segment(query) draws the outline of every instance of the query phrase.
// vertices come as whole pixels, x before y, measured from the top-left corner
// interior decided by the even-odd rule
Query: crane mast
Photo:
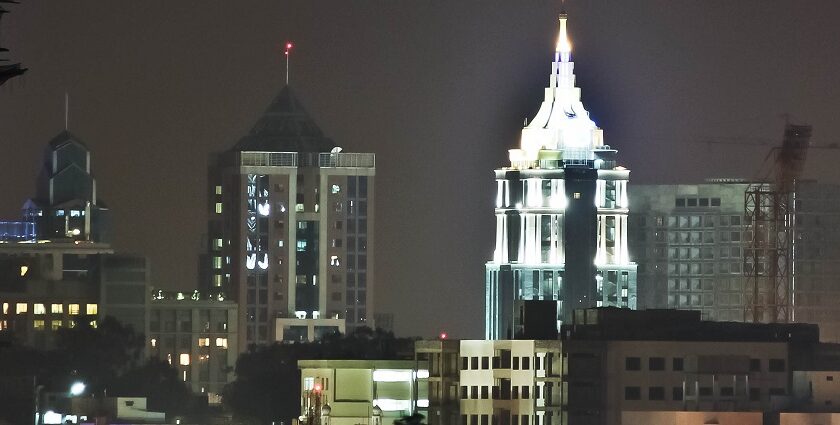
[[[773,177],[768,181],[751,183],[745,192],[744,212],[747,224],[743,271],[747,279],[744,289],[744,320],[748,322],[785,323],[793,321],[794,315],[792,267],[793,257],[795,198],[795,185],[803,170],[812,130],[811,126],[786,124],[782,146],[773,149]]]

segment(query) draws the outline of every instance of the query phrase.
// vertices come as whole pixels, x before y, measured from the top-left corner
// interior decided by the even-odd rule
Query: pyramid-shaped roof
[[[244,137],[234,146],[233,150],[239,151],[296,152],[328,152],[335,146],[334,142],[323,135],[322,131],[306,111],[298,99],[287,84],[273,100],[263,115],[252,128],[248,135]]]
[[[79,144],[87,149],[86,144],[79,139],[79,138],[69,131],[64,129],[49,142],[49,149],[54,150],[68,143],[72,143],[74,142]]]

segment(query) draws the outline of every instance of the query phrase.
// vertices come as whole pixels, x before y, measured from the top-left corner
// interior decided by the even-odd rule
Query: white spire
[[[545,91],[545,98],[535,117],[523,129],[520,149],[515,156],[522,158],[535,158],[540,150],[567,150],[584,151],[593,149],[603,145],[602,132],[590,118],[588,113],[581,101],[580,90],[575,83],[574,64],[571,60],[571,46],[567,31],[567,15],[562,12],[559,18],[560,25],[554,58],[552,64],[549,84]]]
[[[568,62],[570,59],[571,48],[571,44],[568,38],[567,31],[567,16],[565,12],[561,13],[559,18],[560,24],[560,28],[557,41],[556,48],[555,52],[559,55],[564,56],[563,62]]]

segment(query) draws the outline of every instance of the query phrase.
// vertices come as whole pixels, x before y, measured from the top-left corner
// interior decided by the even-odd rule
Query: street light
[[[86,386],[84,383],[79,381],[72,384],[70,388],[70,395],[73,396],[79,396],[85,392]]]

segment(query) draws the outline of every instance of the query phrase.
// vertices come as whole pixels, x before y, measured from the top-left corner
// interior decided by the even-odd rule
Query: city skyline
[[[54,4],[52,8],[38,8],[30,2],[17,5],[3,29],[4,42],[30,70],[26,76],[10,81],[0,92],[0,134],[12,151],[0,161],[0,217],[13,220],[32,191],[43,145],[64,128],[64,91],[70,92],[70,129],[90,146],[101,192],[115,215],[115,246],[150,255],[155,286],[177,289],[194,289],[204,222],[188,212],[204,215],[206,154],[226,149],[244,133],[283,84],[282,47],[287,38],[295,41],[289,80],[326,133],[351,151],[377,153],[380,179],[377,279],[380,310],[395,312],[397,333],[431,335],[443,330],[458,338],[481,335],[483,264],[493,251],[493,167],[503,163],[505,151],[518,145],[522,117],[533,116],[553,49],[558,2],[543,1],[526,8],[496,1],[489,7],[432,3],[426,5],[334,4],[331,9],[300,3],[238,9],[167,4],[167,20],[155,19],[153,7],[121,3]],[[831,119],[839,96],[830,79],[839,69],[837,46],[826,43],[840,8],[826,1],[809,3],[747,1],[716,8],[687,3],[659,9],[654,2],[630,6],[605,2],[577,2],[566,5],[573,22],[570,29],[585,104],[612,144],[622,151],[621,163],[634,171],[631,184],[693,182],[709,177],[751,177],[769,147],[713,147],[693,142],[761,137],[777,145],[784,111],[815,126],[815,143],[833,143],[838,124]],[[837,183],[826,159],[813,156],[805,175]],[[180,240],[161,242],[172,233]]]

